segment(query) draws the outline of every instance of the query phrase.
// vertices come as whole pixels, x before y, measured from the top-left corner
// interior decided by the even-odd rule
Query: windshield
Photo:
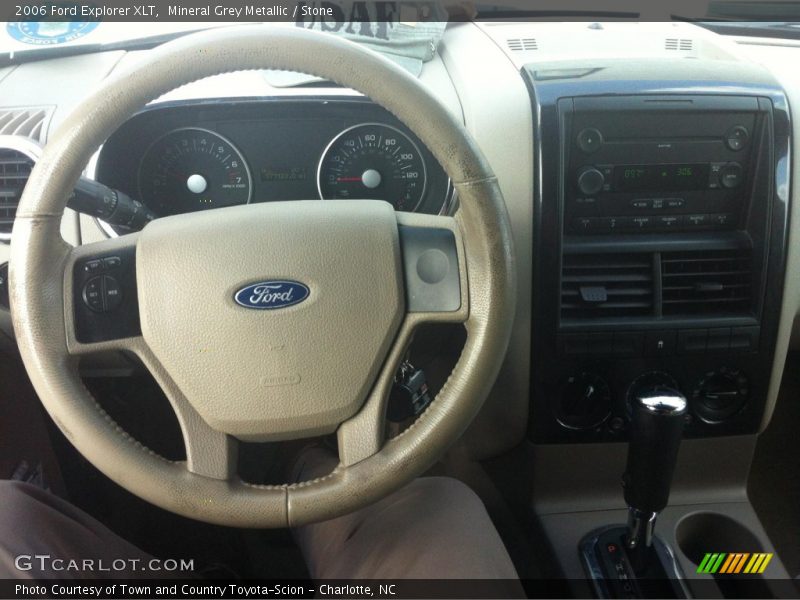
[[[221,26],[231,26],[229,22],[205,23],[181,22],[93,22],[89,21],[79,22],[54,22],[21,21],[4,23],[2,35],[0,39],[0,53],[7,54],[33,51],[57,47],[74,47],[116,44],[122,42],[159,37]]]
[[[218,27],[237,26],[255,23],[251,21],[199,22],[195,20],[162,22],[155,12],[153,22],[43,21],[19,21],[3,23],[4,34],[0,40],[0,66],[44,58],[89,52],[146,49],[191,32]],[[355,41],[385,55],[413,74],[418,76],[424,62],[433,58],[448,21],[448,13],[441,7],[420,3],[406,3],[394,12],[386,8],[389,3],[362,2],[363,10],[353,3],[350,8],[330,8],[330,17],[266,23],[262,25],[276,27],[299,27],[321,31]]]
[[[630,0],[543,0],[533,4],[528,0],[508,0],[498,3],[474,3],[467,0],[442,0],[438,2],[351,0],[336,2],[288,2],[284,0],[269,8],[274,12],[249,16],[266,17],[272,26],[301,27],[329,32],[365,44],[393,59],[417,75],[423,62],[432,58],[448,19],[503,20],[585,20],[692,21],[723,34],[794,38],[800,36],[800,3],[738,0],[713,0],[709,2],[685,2],[681,0],[659,3],[643,3]],[[203,6],[190,2],[184,7],[164,4],[159,0],[151,0],[152,4],[139,21],[124,21],[112,12],[101,20],[56,21],[50,16],[40,22],[34,12],[56,4],[15,5],[25,20],[3,22],[0,34],[0,66],[55,56],[120,49],[146,49],[193,31],[249,23],[245,12],[231,6]],[[88,5],[94,10],[119,11],[112,0],[97,0]],[[326,14],[303,16],[297,9],[312,6],[325,6]],[[10,14],[10,4],[1,9],[3,14]],[[222,21],[209,21],[216,16]]]

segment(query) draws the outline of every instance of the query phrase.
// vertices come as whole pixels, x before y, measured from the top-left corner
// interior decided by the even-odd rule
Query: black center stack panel
[[[536,202],[535,211],[532,439],[540,443],[626,440],[630,398],[640,390],[662,387],[676,388],[688,398],[690,407],[685,430],[688,437],[755,433],[761,424],[772,365],[783,288],[789,190],[789,112],[784,94],[775,82],[758,68],[731,63],[655,59],[637,64],[635,79],[624,62],[564,63],[524,67],[536,117]]]

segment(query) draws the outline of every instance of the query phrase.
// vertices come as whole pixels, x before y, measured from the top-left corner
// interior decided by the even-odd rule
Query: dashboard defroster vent
[[[746,249],[731,250],[663,253],[661,257],[662,292],[662,308],[664,316],[723,315],[750,315],[754,310],[754,299],[752,253]]]
[[[654,310],[653,258],[651,254],[566,254],[563,259],[561,285],[561,301],[560,310],[562,319],[616,318],[650,316]]]
[[[690,39],[667,38],[665,41],[665,50],[672,51],[683,51],[687,52],[693,50],[693,41]]]
[[[536,38],[507,38],[507,44],[510,50],[515,52],[532,51],[538,50],[538,44]]]

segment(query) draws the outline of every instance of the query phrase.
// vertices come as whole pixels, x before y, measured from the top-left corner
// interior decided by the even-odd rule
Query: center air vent
[[[653,259],[651,254],[617,254],[571,255],[567,254],[563,258],[561,293],[561,319],[586,319],[652,316],[654,311]]]
[[[752,255],[751,250],[735,250],[663,253],[661,265],[662,283],[662,308],[664,316],[721,315],[750,315],[754,310],[754,301]]]
[[[537,39],[533,38],[511,38],[507,40],[507,44],[510,50],[516,52],[529,51],[533,51],[538,49]]]
[[[20,197],[32,169],[33,161],[21,152],[7,148],[0,148],[0,239],[9,239]]]

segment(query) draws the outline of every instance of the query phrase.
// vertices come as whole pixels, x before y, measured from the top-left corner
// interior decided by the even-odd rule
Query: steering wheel
[[[417,80],[379,54],[331,35],[295,28],[244,26],[191,34],[150,51],[142,62],[109,78],[64,121],[33,170],[19,205],[11,241],[10,290],[13,323],[22,359],[42,403],[66,437],[98,469],[129,491],[160,507],[191,518],[236,527],[289,527],[329,519],[373,503],[428,469],[465,430],[485,400],[506,352],[514,313],[515,277],[509,220],[495,176],[465,128]],[[361,92],[397,116],[427,145],[453,182],[461,203],[455,217],[396,213],[388,203],[367,200],[269,202],[173,216],[151,222],[140,232],[73,248],[62,239],[59,231],[67,197],[94,151],[130,116],[169,90],[207,76],[246,69],[282,69],[315,75]],[[135,353],[165,392],[181,426],[187,460],[173,463],[134,440],[98,405],[78,375],[79,356],[118,350]],[[445,386],[411,427],[388,441],[383,436],[387,396],[396,371],[417,327],[429,323],[463,323],[467,332],[465,347]],[[331,474],[309,482],[270,486],[248,484],[237,477],[237,442],[297,439],[337,432],[340,463]],[[109,257],[123,258],[131,276],[118,284],[127,314],[100,313],[90,318],[91,340],[82,336],[81,274]],[[120,323],[131,321],[135,330],[120,333]],[[253,292],[254,284],[277,285]]]

